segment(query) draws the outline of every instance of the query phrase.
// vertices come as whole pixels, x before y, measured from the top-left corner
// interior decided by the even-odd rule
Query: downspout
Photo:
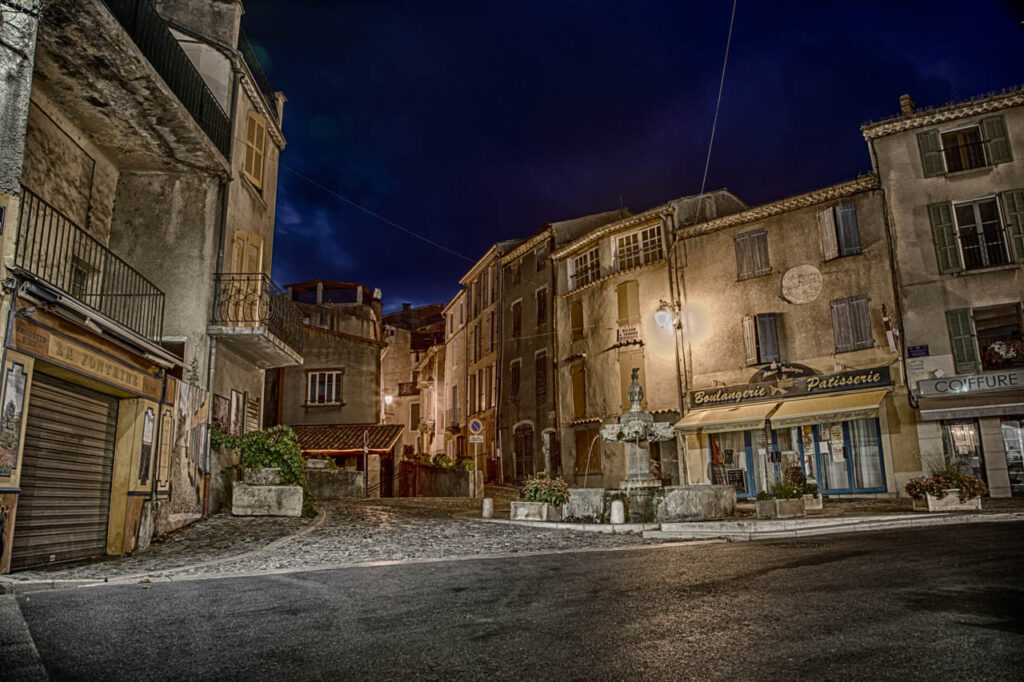
[[[912,391],[909,378],[909,373],[904,356],[905,342],[905,331],[903,327],[903,315],[902,288],[895,255],[895,241],[887,193],[882,186],[876,151],[873,138],[868,145],[873,168],[879,187],[883,202],[883,220],[887,241],[890,270],[894,292],[894,305],[897,318],[899,361],[904,382],[907,389],[907,400],[911,408],[915,410],[919,409],[917,398]]]
[[[204,518],[208,516],[211,481],[212,449],[209,437],[212,411],[216,357],[216,337],[211,336],[209,342],[207,382],[206,388],[208,405],[206,423],[207,429],[206,450],[204,460],[204,493],[202,514]],[[220,186],[220,209],[218,247],[212,300],[211,319],[216,312],[219,301],[219,283],[215,276],[223,271],[223,266],[231,179],[230,175],[222,179]],[[234,66],[231,99],[232,123],[237,120],[236,111],[240,78],[240,70]],[[232,161],[236,137],[232,134],[231,139],[231,154],[228,161]]]

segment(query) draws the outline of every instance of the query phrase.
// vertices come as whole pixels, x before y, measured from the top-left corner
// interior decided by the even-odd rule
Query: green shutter
[[[989,163],[995,165],[1012,161],[1012,153],[1003,115],[981,119],[982,132]]]
[[[956,370],[957,374],[965,374],[977,372],[980,368],[979,357],[971,311],[972,310],[968,308],[947,311],[947,320]]]
[[[918,143],[921,157],[924,176],[929,177],[940,176],[945,174],[945,165],[941,150],[938,133],[935,131],[917,133]]]
[[[960,254],[956,230],[953,220],[951,202],[942,202],[929,205],[928,210],[932,228],[939,270],[942,274],[946,274],[964,270]]]
[[[1024,263],[1024,190],[1011,190],[1002,192],[1003,211],[1006,222],[1006,233],[1012,257],[1015,262]]]

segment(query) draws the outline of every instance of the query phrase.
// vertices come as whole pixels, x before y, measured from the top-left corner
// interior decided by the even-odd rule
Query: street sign
[[[363,445],[364,449],[368,449],[369,437],[369,432],[368,430],[364,430],[363,439]]]
[[[484,435],[469,435],[469,443],[484,443]]]
[[[474,418],[468,422],[468,427],[471,434],[482,434],[484,429],[482,422],[478,419]]]
[[[929,345],[920,345],[916,346],[909,346],[907,350],[907,354],[909,358],[913,358],[926,357],[930,355],[929,349]]]

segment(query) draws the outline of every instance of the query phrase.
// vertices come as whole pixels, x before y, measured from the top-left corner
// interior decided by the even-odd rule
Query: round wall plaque
[[[782,280],[782,296],[789,302],[795,304],[804,304],[814,301],[821,293],[823,280],[821,272],[815,267],[808,264],[793,267],[785,273]]]

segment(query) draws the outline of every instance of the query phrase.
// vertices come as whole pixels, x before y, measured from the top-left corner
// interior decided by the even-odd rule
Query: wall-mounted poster
[[[0,476],[10,476],[17,462],[25,393],[26,379],[23,364],[14,362],[6,373],[0,410]]]
[[[212,426],[223,433],[230,433],[230,414],[231,404],[229,399],[223,396],[214,394],[213,401]]]
[[[230,416],[230,435],[235,436],[240,436],[244,434],[244,398],[243,394],[232,389],[231,393]]]
[[[148,481],[151,463],[154,437],[155,423],[155,412],[152,407],[147,407],[144,417],[142,441],[138,471],[139,484],[144,484]]]

